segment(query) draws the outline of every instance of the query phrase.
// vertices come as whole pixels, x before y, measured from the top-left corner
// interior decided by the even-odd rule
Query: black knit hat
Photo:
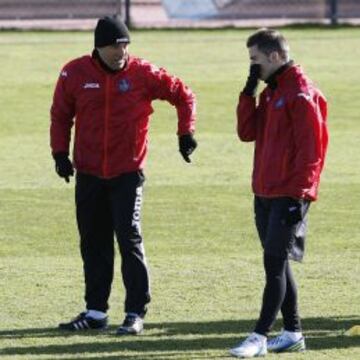
[[[129,31],[127,27],[123,21],[119,18],[115,16],[112,17],[106,16],[99,19],[95,29],[94,39],[95,47],[102,47],[119,43],[130,43],[130,36]]]

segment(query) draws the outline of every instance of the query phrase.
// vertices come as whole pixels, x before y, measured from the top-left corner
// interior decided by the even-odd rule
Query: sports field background
[[[151,272],[153,297],[143,336],[119,338],[112,334],[123,319],[122,307],[123,291],[120,281],[118,256],[115,282],[110,302],[110,329],[102,334],[65,334],[56,330],[58,322],[70,319],[83,309],[83,284],[73,202],[74,189],[56,176],[48,145],[49,110],[54,86],[61,66],[72,58],[90,52],[93,40],[91,33],[1,32],[0,129],[1,148],[0,153],[0,359],[134,359],[138,360],[187,359],[228,359],[227,350],[251,330],[258,315],[263,284],[262,257],[254,226],[250,182],[252,159],[252,145],[238,142],[235,131],[235,109],[239,92],[247,76],[248,56],[244,43],[251,30],[178,31],[135,31],[130,52],[166,68],[183,79],[196,92],[198,101],[197,150],[190,165],[183,162],[177,150],[176,111],[167,104],[155,103],[150,136],[150,153],[146,171],[145,203],[143,213],[143,233]],[[308,348],[307,354],[282,354],[280,359],[356,359],[360,357],[360,337],[344,337],[343,331],[360,323],[359,259],[360,175],[360,89],[359,48],[360,28],[327,29],[317,27],[285,29],[296,62],[301,63],[327,96],[329,104],[330,147],[320,190],[320,200],[311,207],[307,252],[304,264],[294,266],[299,285],[301,311]],[[282,327],[280,321],[274,331]],[[279,358],[269,354],[268,359]]]

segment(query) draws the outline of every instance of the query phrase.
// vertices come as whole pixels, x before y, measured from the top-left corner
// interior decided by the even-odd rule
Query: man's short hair
[[[256,45],[260,51],[269,56],[272,52],[278,52],[283,59],[288,59],[289,53],[289,47],[285,38],[280,32],[275,30],[266,28],[262,28],[257,31],[248,38],[246,44],[248,48]]]

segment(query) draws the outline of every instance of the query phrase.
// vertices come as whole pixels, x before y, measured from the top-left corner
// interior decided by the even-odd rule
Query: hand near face
[[[253,96],[252,97],[256,95],[256,91],[259,81],[261,73],[261,67],[260,65],[255,63],[250,65],[249,75],[247,79],[247,81],[243,90],[243,94],[244,93],[249,96]]]

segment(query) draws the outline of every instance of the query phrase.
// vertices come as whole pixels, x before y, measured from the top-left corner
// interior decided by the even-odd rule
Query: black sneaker
[[[144,320],[139,315],[133,314],[127,314],[122,325],[117,329],[116,334],[119,335],[136,335],[140,334],[143,330],[143,324]]]
[[[67,323],[61,323],[59,324],[59,328],[63,330],[74,331],[82,331],[92,329],[102,330],[106,328],[107,326],[108,319],[107,317],[103,319],[99,320],[93,318],[86,315],[88,313],[86,312],[82,312],[75,318],[69,322]]]

